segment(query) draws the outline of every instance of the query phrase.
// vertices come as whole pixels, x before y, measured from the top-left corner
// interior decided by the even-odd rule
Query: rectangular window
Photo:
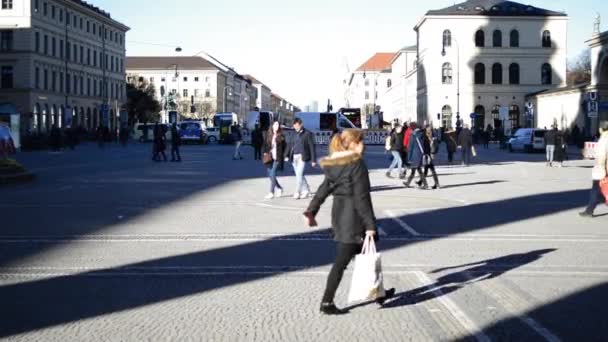
[[[150,77],[150,83],[153,83],[154,81],[154,77]]]
[[[90,33],[90,21],[87,20],[86,27],[87,34],[88,33]]]
[[[76,44],[74,44],[73,47],[73,61],[76,63],[78,60],[78,48]]]
[[[114,57],[112,56],[110,56],[110,63],[111,61],[110,71],[114,71]]]
[[[186,82],[188,82],[188,77],[183,77],[183,81]]]
[[[59,12],[59,22],[62,23],[63,21],[63,11],[60,7]]]
[[[57,78],[57,73],[56,71],[52,71],[51,84],[51,90],[54,92],[58,91],[57,90],[57,84],[56,86]]]
[[[44,47],[43,45],[44,50],[44,54],[47,55],[48,55],[48,35],[44,35],[44,39],[43,41]]]
[[[60,72],[59,75],[59,90],[62,94],[64,91],[64,76],[63,72]]]
[[[66,9],[66,24],[69,25],[70,25],[70,20],[71,16],[69,12]]]
[[[80,46],[80,63],[83,64],[84,64],[84,47],[82,46]]]
[[[211,93],[209,89],[206,89],[205,93],[205,97],[207,98],[211,97]]]
[[[36,52],[40,52],[40,34],[39,32],[35,32],[35,50]]]
[[[73,14],[73,25],[76,29],[77,25],[77,18],[76,14]]]
[[[52,37],[51,48],[53,58],[54,57],[56,57],[56,38],[54,37]]]
[[[39,10],[39,0],[35,0],[34,3],[34,12],[36,12],[36,14]]]
[[[195,77],[194,80],[194,82],[199,82],[199,77]]]
[[[14,86],[13,67],[11,66],[2,66],[1,71],[1,78],[0,87],[4,89],[13,88]]]
[[[161,80],[161,82],[166,82],[166,78],[164,77],[162,77]]]
[[[122,74],[124,71],[123,59],[121,57],[120,62],[120,70],[119,70]]]
[[[80,30],[84,30],[84,21],[82,17],[80,19]]]
[[[89,78],[87,78],[87,96],[91,96],[91,79]]]
[[[66,93],[69,94],[71,93],[71,83],[70,74],[68,73],[66,73],[66,80],[65,85]]]
[[[40,71],[38,67],[36,67],[35,70],[35,89],[40,89]]]
[[[44,90],[48,90],[48,71],[46,68],[43,72],[43,78],[44,86]]]
[[[84,95],[85,94],[84,91],[84,77],[82,76],[80,76],[80,95]]]
[[[51,8],[51,18],[54,19],[56,18],[56,9],[55,5],[52,5]]]
[[[98,96],[97,91],[97,80],[93,80],[93,94],[94,96]]]
[[[64,44],[63,40],[60,40],[59,49],[60,54],[60,58],[64,59]]]
[[[195,89],[194,92],[194,96],[195,98],[198,97],[199,93],[198,89]]]
[[[97,66],[97,51],[93,51],[93,66]]]
[[[93,34],[96,35],[97,31],[97,27],[96,23],[93,23]]]
[[[91,63],[91,52],[90,48],[87,48],[87,65],[89,65],[90,67]]]
[[[66,41],[66,54],[65,58],[68,60],[70,59],[71,55],[71,45],[70,43]]]
[[[2,0],[2,9],[5,10],[12,10],[13,8],[13,0]]]
[[[13,45],[14,35],[12,30],[4,30],[0,32],[0,51],[9,51],[13,50]]]
[[[184,89],[183,92],[183,97],[188,97],[188,89]]]
[[[75,74],[73,77],[73,90],[74,94],[78,95],[78,78]]]
[[[43,5],[43,15],[46,16],[47,16],[48,12],[48,6],[46,2],[44,2]]]

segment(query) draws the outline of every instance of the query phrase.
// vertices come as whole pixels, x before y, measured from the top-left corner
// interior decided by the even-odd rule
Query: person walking
[[[101,124],[97,129],[96,134],[98,145],[99,148],[104,148],[105,141],[104,132],[104,128]]]
[[[262,158],[262,149],[264,142],[264,136],[258,124],[256,124],[251,136],[252,138],[252,145],[254,149],[254,160],[261,160]]]
[[[426,128],[425,133],[423,139],[423,152],[424,150],[423,161],[424,169],[423,178],[426,179],[428,174],[429,169],[432,173],[434,182],[432,189],[439,189],[440,187],[438,176],[434,164],[434,156],[436,155],[438,143],[434,137],[430,126]],[[421,188],[423,184],[419,181],[417,183]]]
[[[592,186],[590,192],[590,197],[588,205],[585,210],[578,214],[582,217],[587,217],[592,218],[596,207],[604,200],[605,204],[607,199],[602,193],[600,186],[600,181],[607,181],[608,175],[608,122],[603,122],[601,125],[599,130],[600,136],[596,149],[596,154],[595,165],[592,171]]]
[[[550,130],[546,132],[544,137],[546,148],[546,159],[547,161],[546,166],[551,167],[553,166],[553,163],[555,155],[556,140],[558,131],[557,130],[557,126],[553,125],[551,130]]]
[[[268,131],[262,147],[263,153],[262,161],[267,168],[268,176],[270,180],[270,193],[264,198],[268,200],[282,197],[283,189],[277,179],[277,171],[283,171],[284,167],[284,157],[286,145],[285,137],[279,123],[275,121]]]
[[[180,152],[181,138],[179,132],[177,128],[177,124],[173,122],[171,129],[171,155],[172,159],[170,160],[173,162],[180,162],[182,161]]]
[[[419,174],[420,178],[419,182],[416,183],[423,189],[428,189],[428,185],[425,177],[422,170],[423,164],[424,153],[423,142],[423,134],[420,129],[416,129],[412,134],[410,141],[410,147],[408,153],[409,162],[411,171],[409,177],[405,183],[404,181],[404,185],[407,189],[411,187],[410,185],[414,178],[417,172]]]
[[[398,170],[398,174],[400,179],[404,179],[405,175],[403,169],[403,164],[402,155],[404,148],[403,142],[404,140],[404,135],[401,126],[396,126],[391,134],[390,139],[390,151],[393,158],[391,163],[386,173],[387,178],[392,178],[392,170],[396,167]]]
[[[560,168],[563,167],[564,161],[566,158],[566,139],[565,135],[561,132],[557,131],[555,138],[555,148],[553,161],[557,163]]]
[[[242,160],[243,158],[240,152],[240,149],[243,141],[242,136],[241,127],[237,124],[235,124],[232,128],[232,137],[235,142],[235,149],[233,157],[233,160]]]
[[[456,131],[452,128],[448,128],[444,134],[444,140],[446,144],[446,148],[448,156],[448,163],[452,165],[454,158],[454,153],[456,152],[458,144],[457,145],[457,140]]]
[[[167,162],[167,158],[165,153],[166,147],[166,139],[164,129],[156,122],[154,129],[153,156],[153,160],[159,162],[161,161],[161,156],[163,161]]]
[[[334,302],[335,295],[347,266],[354,257],[361,252],[363,243],[366,236],[370,236],[377,239],[376,219],[371,201],[369,172],[362,155],[364,150],[363,131],[354,129],[346,129],[341,133],[335,135],[330,144],[328,157],[322,159],[321,164],[325,177],[312,200],[303,215],[309,226],[316,226],[315,218],[324,202],[329,196],[333,194],[332,219],[332,230],[334,239],[337,243],[337,253],[335,261],[328,276],[320,307],[320,312],[329,315],[346,314],[347,310],[339,309]],[[395,288],[385,290],[385,296],[375,300],[380,304],[395,294]]]
[[[473,138],[472,133],[467,124],[463,127],[458,135],[458,145],[461,149],[462,155],[462,166],[466,166],[470,165],[473,146]]]
[[[51,129],[50,136],[50,140],[51,150],[55,152],[59,152],[61,149],[61,131],[58,126],[57,124],[54,124]]]
[[[316,167],[316,154],[315,141],[312,133],[307,130],[303,127],[303,121],[299,118],[294,118],[293,127],[295,131],[288,145],[286,157],[285,161],[291,162],[296,176],[296,188],[293,197],[296,199],[307,198],[310,193],[310,188],[305,176],[306,163],[311,162],[312,167]]]
[[[489,142],[491,141],[492,137],[493,128],[492,127],[489,123],[484,133],[484,147],[485,149],[489,149]]]

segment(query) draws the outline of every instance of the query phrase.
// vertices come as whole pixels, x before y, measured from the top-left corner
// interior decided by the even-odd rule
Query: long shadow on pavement
[[[289,265],[299,265],[306,259],[306,268],[317,267],[332,264],[334,257],[333,243],[328,239],[317,239],[317,233],[291,235],[206,251],[175,256],[95,271],[19,283],[0,287],[0,302],[2,306],[0,321],[5,323],[0,326],[0,338],[144,306],[225,287],[241,284],[294,271]],[[422,221],[446,228],[448,222],[452,230],[445,232],[450,234],[480,230],[502,224],[553,214],[578,207],[583,203],[587,190],[556,193],[548,193],[468,206],[442,209],[402,217],[410,222]],[[206,278],[190,282],[164,282],[163,278],[157,282],[150,281],[149,277],[154,276],[154,270],[170,267],[197,267],[231,265],[235,261],[252,266],[272,265],[277,268],[271,272],[252,272],[248,274]],[[397,249],[422,240],[419,239],[388,239],[381,244],[381,250]],[[531,205],[531,203],[548,203],[551,205]],[[9,259],[14,259],[15,255],[4,255]],[[174,278],[184,279],[178,272]],[[146,277],[145,270],[151,272]],[[15,252],[18,257],[23,253]]]

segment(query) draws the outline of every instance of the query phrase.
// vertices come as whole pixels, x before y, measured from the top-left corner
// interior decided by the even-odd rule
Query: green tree
[[[144,123],[149,122],[157,122],[160,118],[159,113],[161,109],[161,105],[155,97],[155,88],[153,84],[149,84],[145,79],[137,76],[131,78],[131,82],[127,83],[127,108],[130,120],[132,125],[135,121]]]

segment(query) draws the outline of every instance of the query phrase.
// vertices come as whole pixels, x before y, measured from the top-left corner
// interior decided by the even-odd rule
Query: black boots
[[[336,307],[337,306],[333,303],[321,303],[320,310],[321,313],[328,315],[341,315],[346,314],[349,312],[347,310],[343,310]]]
[[[385,296],[380,298],[377,298],[376,301],[379,305],[383,305],[386,300],[391,298],[394,297],[395,293],[395,288],[390,288],[392,289],[385,290]]]

